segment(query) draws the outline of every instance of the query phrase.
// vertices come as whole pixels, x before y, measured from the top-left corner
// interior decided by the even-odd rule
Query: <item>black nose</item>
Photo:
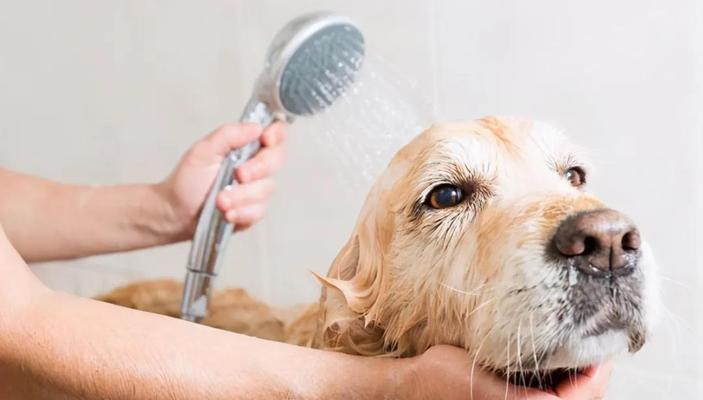
[[[633,273],[640,250],[640,235],[632,222],[622,214],[614,210],[604,209],[582,212],[568,217],[558,227],[554,240],[555,247],[561,255],[574,260],[574,265],[580,270],[588,275],[603,277],[612,275],[617,276]]]

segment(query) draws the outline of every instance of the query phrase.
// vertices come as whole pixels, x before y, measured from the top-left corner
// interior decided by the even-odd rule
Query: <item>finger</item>
[[[246,183],[269,176],[279,169],[285,159],[285,152],[284,147],[280,146],[274,147],[266,147],[259,151],[253,158],[249,160],[235,171],[235,178],[241,183]]]
[[[506,379],[495,374],[484,370],[466,354],[465,350],[445,345],[432,347],[414,362],[424,366],[417,367],[420,374],[427,373],[423,368],[429,368],[432,375],[437,377],[438,383],[448,396],[438,396],[436,392],[428,394],[429,398],[454,398],[478,400],[558,400],[554,395],[540,390],[510,384]],[[435,386],[424,385],[419,390],[428,389],[434,391],[439,389]]]
[[[273,190],[274,185],[272,179],[261,179],[249,183],[233,186],[228,186],[222,191],[218,195],[216,199],[216,205],[221,212],[226,213],[233,209],[242,208],[254,203],[262,203],[269,198]]]
[[[252,123],[229,123],[221,126],[212,132],[205,140],[212,145],[218,155],[225,156],[233,149],[241,147],[256,140],[262,133],[262,126]]]
[[[243,208],[230,210],[225,215],[227,220],[231,222],[235,225],[235,229],[240,231],[247,229],[257,222],[262,219],[265,213],[265,206],[262,204],[254,204]]]
[[[566,380],[556,387],[556,391],[559,397],[566,400],[599,400],[604,398],[604,397],[613,367],[613,363],[609,361],[603,364],[589,368],[584,371],[577,377],[571,380]]]
[[[283,142],[287,134],[286,128],[286,124],[282,122],[275,122],[267,127],[262,134],[261,139],[262,144],[267,147],[275,146]]]
[[[477,367],[470,378],[469,387],[469,393],[472,393],[474,399],[489,399],[528,400],[559,400],[553,394],[533,388],[513,384],[508,382],[506,378],[499,377],[492,373],[485,371],[478,371]]]

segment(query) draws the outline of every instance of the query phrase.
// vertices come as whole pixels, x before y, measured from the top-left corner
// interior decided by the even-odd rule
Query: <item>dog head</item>
[[[485,118],[471,123],[435,125],[400,150],[375,184],[366,201],[352,237],[334,261],[328,277],[324,278],[317,346],[364,355],[415,355],[438,343],[465,347],[479,365],[499,371],[541,371],[589,366],[623,351],[636,352],[643,344],[656,313],[655,266],[652,255],[634,223],[587,192],[589,166],[559,132],[547,125],[512,119]]]

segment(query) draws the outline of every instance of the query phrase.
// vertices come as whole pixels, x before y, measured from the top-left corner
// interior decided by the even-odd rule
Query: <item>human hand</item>
[[[603,400],[608,382],[609,382],[613,367],[612,361],[599,365],[590,367],[577,376],[574,380],[566,380],[560,383],[555,389],[557,398],[565,400]]]
[[[590,368],[571,381],[567,380],[559,384],[554,391],[549,392],[510,384],[497,376],[472,365],[472,361],[463,349],[444,345],[440,345],[431,348],[423,354],[413,359],[411,372],[401,385],[400,399],[448,399],[481,400],[595,400],[603,398],[612,367],[611,362],[599,366]]]
[[[181,237],[186,238],[193,234],[199,212],[207,196],[222,162],[230,151],[257,139],[261,141],[262,147],[258,153],[235,171],[235,178],[240,184],[228,187],[217,196],[216,204],[227,220],[235,225],[236,229],[246,229],[263,217],[266,201],[272,193],[273,185],[270,175],[279,168],[284,159],[284,149],[282,145],[286,134],[284,124],[277,122],[264,129],[258,125],[249,123],[226,124],[218,128],[205,138],[194,144],[183,156],[175,169],[166,180],[159,184],[160,189],[173,209],[173,215],[177,220]]]

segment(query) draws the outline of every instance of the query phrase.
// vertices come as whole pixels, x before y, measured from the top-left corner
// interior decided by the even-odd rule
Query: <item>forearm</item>
[[[164,244],[184,239],[183,235],[185,219],[179,219],[166,200],[158,185],[145,185],[88,186],[63,184],[0,169],[0,183],[3,188],[0,197],[0,221],[4,226],[10,240],[26,260],[31,261],[72,258],[96,254],[129,250]]]
[[[411,361],[365,358],[287,345],[235,334],[159,315],[141,312],[50,291],[36,279],[6,239],[0,228],[0,293],[0,399],[131,399],[167,400],[182,399],[376,399],[395,392],[394,378],[410,368],[400,368]]]
[[[31,394],[35,398],[55,398],[62,395],[71,399],[245,399],[347,398],[360,399],[383,398],[382,390],[393,390],[384,380],[385,374],[380,374],[392,360],[370,359],[314,350],[237,335],[161,316],[138,312],[66,295],[52,293],[44,296],[24,310],[24,314],[0,339],[0,387],[13,387],[16,398]],[[355,387],[354,393],[344,388]]]

